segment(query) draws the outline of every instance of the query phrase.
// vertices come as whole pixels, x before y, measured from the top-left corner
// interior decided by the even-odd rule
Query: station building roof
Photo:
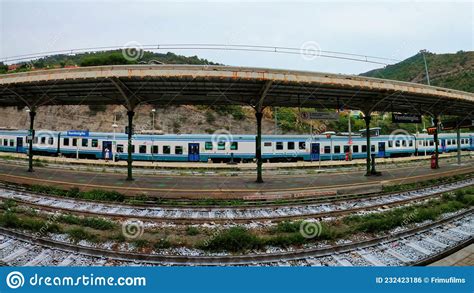
[[[158,105],[233,105],[303,107],[323,109],[351,109],[355,110],[431,114],[469,116],[474,110],[474,93],[460,91],[420,84],[372,78],[352,75],[242,67],[217,66],[173,65],[119,65],[113,66],[84,67],[57,69],[0,75],[0,106],[84,105],[111,104],[134,105],[144,103]]]

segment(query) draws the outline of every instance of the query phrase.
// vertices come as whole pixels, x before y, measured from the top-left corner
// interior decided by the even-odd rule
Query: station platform
[[[209,170],[255,170],[256,163],[241,163],[235,164],[204,162],[167,162],[133,161],[133,168],[156,169],[162,169]],[[270,163],[266,162],[264,165],[265,170],[279,169],[309,169],[346,167],[361,166],[365,168],[366,159],[355,159],[350,161],[337,160],[331,161],[320,161],[274,162]],[[88,159],[79,159],[63,157],[43,156],[34,155],[34,159],[42,162],[54,164],[73,165],[96,166],[103,167],[103,166],[126,167],[128,163],[123,160],[118,162]],[[376,158],[376,165],[402,164],[412,162],[423,162],[429,167],[430,154],[425,156],[416,156],[392,158]],[[23,153],[14,153],[0,152],[0,160],[27,160],[27,155]],[[440,159],[456,159],[457,153],[454,152],[450,153],[444,153],[439,155]],[[472,155],[470,151],[463,151],[461,157],[470,159]]]
[[[456,164],[442,164],[440,169],[432,170],[424,164],[382,170],[382,176],[364,176],[365,172],[361,171],[320,173],[312,174],[280,175],[264,174],[264,183],[255,183],[255,175],[224,176],[156,175],[134,174],[134,181],[126,181],[124,174],[118,173],[78,171],[47,167],[35,167],[35,172],[31,173],[27,172],[25,166],[7,162],[0,162],[0,181],[28,185],[50,185],[66,189],[76,187],[82,190],[102,189],[118,191],[129,196],[145,195],[163,198],[180,198],[199,199],[208,198],[258,200],[322,196],[342,194],[360,194],[380,191],[383,186],[410,183],[459,174],[464,174],[474,172],[474,165],[469,162],[460,166]]]

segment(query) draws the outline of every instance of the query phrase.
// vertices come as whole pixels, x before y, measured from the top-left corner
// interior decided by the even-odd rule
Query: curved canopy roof
[[[465,92],[419,84],[349,75],[255,68],[222,66],[153,65],[122,65],[116,66],[83,67],[68,69],[59,69],[0,75],[0,106],[82,105],[105,104],[122,104],[130,108],[140,103],[149,103],[159,105],[176,105],[189,104],[222,105],[234,104],[260,106],[310,107],[322,109],[355,109],[365,111],[379,111],[468,116],[474,111],[474,93]]]

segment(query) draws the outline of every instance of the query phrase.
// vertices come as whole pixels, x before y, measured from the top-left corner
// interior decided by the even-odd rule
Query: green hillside
[[[455,89],[470,92],[474,92],[474,51],[465,52],[460,51],[454,54],[443,54],[425,53],[426,59],[428,66],[431,85]],[[365,76],[396,80],[422,83],[426,83],[426,77],[424,64],[422,54],[419,53],[397,64],[387,66],[384,68],[374,70],[361,74]]]

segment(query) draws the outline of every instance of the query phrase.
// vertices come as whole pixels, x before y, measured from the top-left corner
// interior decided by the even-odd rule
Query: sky
[[[302,2],[290,1],[266,1],[257,3],[249,1],[186,1],[182,2],[156,1],[16,1],[0,0],[0,58],[33,53],[106,46],[124,46],[131,43],[142,45],[155,44],[237,44],[290,47],[295,48],[315,48],[313,52],[334,51],[404,60],[423,49],[436,53],[454,53],[460,50],[472,51],[474,47],[474,1],[429,2],[425,1],[333,1],[329,2],[317,1]],[[322,57],[310,58],[301,54],[289,54],[250,52],[202,50],[173,50],[174,53],[190,56],[194,55],[227,65],[261,67],[352,74],[358,74],[384,65]]]

